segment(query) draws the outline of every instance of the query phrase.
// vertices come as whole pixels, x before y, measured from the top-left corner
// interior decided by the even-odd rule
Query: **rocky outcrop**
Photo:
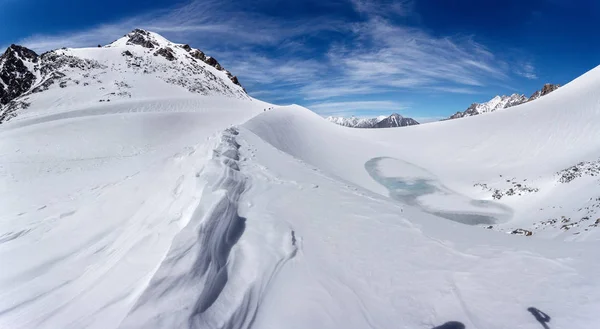
[[[537,99],[550,93],[556,90],[561,86],[557,84],[551,84],[547,83],[549,84],[545,84],[541,90],[535,92],[527,101],[531,101]]]
[[[393,113],[393,114],[377,123],[373,128],[383,128],[402,127],[414,125],[418,125],[420,123],[415,120],[411,118],[407,118],[400,115],[396,113]]]
[[[241,87],[242,86],[237,77],[232,74],[228,71],[223,68],[215,58],[205,55],[201,50],[191,48],[189,45],[183,45],[182,48],[189,52],[192,57],[201,61],[215,68],[220,71],[224,71],[230,80],[235,84]]]
[[[161,48],[154,53],[154,56],[159,56],[159,55],[170,61],[174,61],[176,59],[175,55],[173,51],[170,47],[163,47],[165,48]]]
[[[129,38],[127,42],[128,45],[139,45],[146,48],[154,48],[159,45],[158,44],[158,43],[150,38],[150,35],[148,31],[143,30],[139,29],[136,29],[127,35]]]
[[[34,52],[24,47],[15,45],[11,45],[0,58],[0,105],[5,105],[14,99],[20,96],[32,87],[36,80],[36,75],[28,67],[38,62],[38,55]],[[26,65],[27,62],[31,65]]]

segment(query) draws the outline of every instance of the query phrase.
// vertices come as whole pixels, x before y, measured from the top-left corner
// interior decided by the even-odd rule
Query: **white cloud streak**
[[[322,115],[329,115],[341,113],[345,113],[359,111],[367,111],[380,112],[384,111],[389,112],[397,112],[409,107],[401,103],[393,101],[343,101],[341,102],[332,102],[316,103],[308,105],[308,108]]]
[[[539,78],[535,72],[535,68],[531,63],[527,62],[528,63],[521,64],[521,66],[519,69],[515,70],[515,73],[521,76],[531,80],[535,80]]]

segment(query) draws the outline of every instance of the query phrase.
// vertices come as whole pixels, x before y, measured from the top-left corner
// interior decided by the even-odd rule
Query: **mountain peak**
[[[119,39],[108,45],[107,47],[117,47],[129,45],[135,45],[150,49],[158,48],[162,46],[170,46],[174,44],[159,34],[149,31],[142,29],[136,28]]]
[[[13,44],[12,43],[0,57],[5,59],[11,56],[16,55],[22,59],[33,61],[36,61],[38,57],[37,53],[25,47],[19,45]]]
[[[551,84],[545,84],[542,89],[537,91],[529,98],[522,94],[514,93],[510,96],[504,95],[500,96],[498,95],[487,102],[483,103],[472,103],[465,111],[456,113],[447,119],[453,119],[493,112],[499,110],[508,108],[528,102],[532,101],[550,93],[559,88],[559,85]]]
[[[222,67],[217,60],[188,45],[174,43],[156,33],[141,29],[135,29],[119,39],[104,47],[82,48],[63,48],[39,55],[23,46],[11,45],[0,57],[0,123],[16,116],[24,109],[35,112],[41,94],[60,94],[66,92],[73,97],[90,102],[113,102],[133,98],[144,98],[160,96],[162,91],[169,89],[169,95],[180,93],[183,97],[190,93],[208,96],[215,95],[239,98],[249,98],[236,77]]]
[[[336,117],[330,116],[325,119],[329,121],[337,124],[343,126],[355,128],[382,128],[401,127],[413,125],[418,125],[419,123],[415,120],[411,118],[406,118],[401,115],[397,113],[393,113],[388,116],[381,116],[374,118],[358,118],[354,116],[348,117]]]

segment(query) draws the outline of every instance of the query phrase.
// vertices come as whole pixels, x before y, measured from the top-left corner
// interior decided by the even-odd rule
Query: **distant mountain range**
[[[488,113],[522,104],[528,102],[535,100],[552,92],[561,86],[557,84],[545,84],[542,89],[537,91],[529,97],[529,98],[522,94],[513,94],[509,96],[504,95],[502,96],[496,96],[489,101],[484,103],[474,103],[462,112],[458,112],[448,118],[449,119],[454,119]]]
[[[325,118],[329,121],[337,124],[343,126],[355,128],[384,128],[401,127],[414,125],[418,125],[420,123],[415,120],[411,118],[404,117],[396,113],[394,113],[389,116],[380,116],[373,118],[342,117],[336,117],[332,116]]]

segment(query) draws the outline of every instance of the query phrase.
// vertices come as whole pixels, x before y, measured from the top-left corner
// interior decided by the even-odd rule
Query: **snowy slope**
[[[131,96],[98,102],[99,92],[71,93],[57,85],[28,96],[30,105],[0,129],[0,328],[377,328],[468,329],[539,328],[537,308],[550,316],[549,328],[598,328],[595,312],[600,306],[597,253],[600,238],[591,220],[580,219],[597,195],[600,142],[600,66],[542,99],[488,115],[396,129],[352,129],[336,125],[299,106],[277,107],[249,97],[223,72],[211,66],[204,69],[220,79],[203,81],[211,92],[190,92],[189,84],[169,83],[176,65],[161,55],[154,56],[146,46],[167,45],[166,40],[138,38],[129,46],[131,36],[100,49],[73,50],[78,57],[119,64],[111,52],[122,55],[123,46],[151,61],[148,68],[158,65],[154,73],[104,70],[127,78]],[[578,220],[569,230],[550,224],[534,228],[540,220],[564,215]],[[532,236],[504,234],[518,228],[532,230]],[[99,79],[98,88],[109,88],[112,79]]]
[[[219,132],[233,124],[240,123],[259,112],[266,106],[264,102],[239,100],[225,97],[199,97],[114,104],[38,117],[11,121],[2,128],[0,146],[1,202],[0,286],[2,290],[0,328],[113,328],[118,326],[134,304],[170,248],[174,236],[193,219],[205,184],[197,177],[211,157],[213,147],[218,141]]]
[[[135,30],[105,47],[91,48],[65,48],[38,55],[24,48],[12,45],[4,55],[0,67],[0,77],[7,77],[5,84],[12,82],[10,86],[0,88],[0,96],[4,90],[15,90],[10,97],[4,97],[0,103],[0,122],[9,120],[15,116],[28,117],[44,114],[50,104],[53,111],[70,110],[76,107],[84,108],[107,102],[126,102],[132,100],[165,97],[187,97],[191,93],[209,96],[218,95],[243,99],[250,99],[235,77],[221,66],[217,61],[201,52],[186,45],[173,43],[155,33],[142,30]]]
[[[458,202],[456,198],[437,199],[441,196],[454,195],[468,205],[479,200],[489,201],[497,208],[510,207],[499,216],[512,218],[489,224],[504,231],[539,228],[541,235],[560,236],[567,239],[597,239],[594,231],[598,208],[597,193],[597,170],[583,171],[581,177],[567,183],[561,183],[562,171],[583,162],[593,167],[600,157],[598,107],[598,98],[595,91],[600,82],[600,69],[596,68],[571,83],[536,101],[511,108],[493,115],[479,116],[470,120],[444,121],[428,125],[386,130],[349,130],[342,127],[331,127],[316,116],[300,116],[302,111],[290,111],[271,114],[280,116],[277,120],[285,122],[285,132],[270,133],[278,138],[265,137],[277,147],[305,161],[355,184],[383,194],[388,192],[364,169],[368,161],[380,157],[388,157],[407,163],[394,170],[394,175],[415,167],[423,169],[419,177],[431,183],[438,192],[423,196],[417,201],[427,205],[436,204],[428,210],[435,213],[453,211],[450,206]],[[561,229],[563,225],[576,223],[575,227]],[[338,159],[346,159],[343,167],[338,166]],[[306,133],[320,128],[323,133]],[[270,124],[264,123],[270,129],[278,129]],[[578,198],[569,197],[577,192]],[[544,223],[556,219],[556,223]]]

